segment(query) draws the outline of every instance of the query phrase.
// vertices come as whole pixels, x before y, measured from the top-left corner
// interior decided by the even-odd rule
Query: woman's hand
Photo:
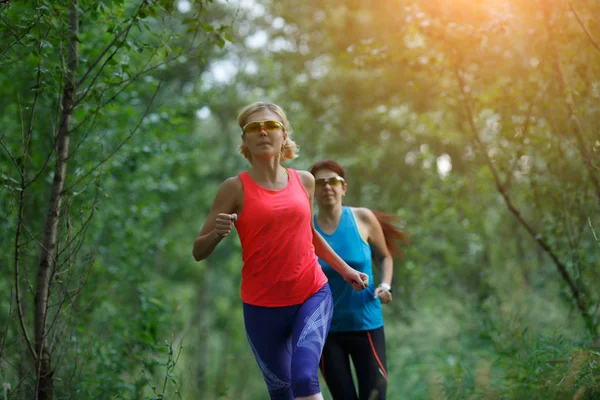
[[[347,283],[351,284],[354,290],[359,291],[365,289],[368,285],[368,281],[369,279],[367,274],[357,271],[349,267],[343,275],[342,275],[344,279]]]
[[[219,213],[216,218],[215,225],[215,230],[216,234],[223,238],[227,236],[230,232],[234,224],[237,220],[237,213],[229,214],[223,213]]]
[[[233,213],[235,210],[239,210],[243,193],[243,186],[240,178],[238,176],[229,178],[223,182],[218,191],[213,202],[211,209],[194,243],[192,251],[195,260],[198,261],[205,259],[212,253],[220,241],[231,232],[233,225],[237,219],[237,214]]]
[[[389,290],[381,286],[377,288],[376,289],[374,293],[374,298],[375,298],[379,297],[382,304],[384,304],[388,303],[392,301],[392,294]]]

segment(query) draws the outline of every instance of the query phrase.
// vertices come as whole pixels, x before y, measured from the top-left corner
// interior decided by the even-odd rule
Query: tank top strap
[[[297,172],[296,170],[289,168],[285,168],[287,174],[288,174],[290,184],[293,180],[294,184],[301,183]]]
[[[357,238],[359,243],[365,243],[360,234],[360,231],[358,227],[358,223],[356,219],[355,215],[350,206],[343,206],[343,216],[346,221],[346,229],[350,229],[351,231]]]
[[[254,184],[254,182],[249,175],[248,172],[245,171],[240,173],[239,172],[238,176],[242,182],[243,185],[245,189]]]

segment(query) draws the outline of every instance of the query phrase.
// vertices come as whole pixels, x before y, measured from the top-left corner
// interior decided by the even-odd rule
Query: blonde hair
[[[240,113],[237,120],[240,128],[243,128],[246,123],[249,116],[258,111],[266,109],[278,115],[288,135],[282,146],[280,154],[280,162],[293,159],[297,157],[298,147],[295,142],[291,138],[292,132],[292,128],[283,109],[276,104],[263,102],[256,102],[245,107]],[[252,164],[252,157],[247,147],[241,144],[238,151]]]

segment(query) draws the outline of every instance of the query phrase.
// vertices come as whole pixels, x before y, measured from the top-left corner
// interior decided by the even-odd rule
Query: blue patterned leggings
[[[329,285],[325,284],[320,290],[300,305],[269,308],[243,304],[244,319],[247,337],[268,388],[271,399],[292,400],[296,397],[307,396],[320,392],[318,376],[319,361],[331,322],[333,306]]]

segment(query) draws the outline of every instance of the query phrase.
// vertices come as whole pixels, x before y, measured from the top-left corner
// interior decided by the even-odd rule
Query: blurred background
[[[242,107],[254,101],[274,101],[287,111],[301,155],[286,166],[303,170],[324,157],[338,161],[347,171],[347,203],[397,214],[412,243],[395,262],[394,301],[384,307],[390,399],[600,399],[599,281],[600,275],[600,3],[595,0],[381,0],[377,1],[301,0],[72,0],[64,1],[0,1],[0,377],[1,399],[266,399],[266,389],[245,337],[239,289],[242,263],[238,236],[230,235],[207,260],[195,264],[190,250],[222,181],[250,166],[237,151],[241,136],[235,120]]]

